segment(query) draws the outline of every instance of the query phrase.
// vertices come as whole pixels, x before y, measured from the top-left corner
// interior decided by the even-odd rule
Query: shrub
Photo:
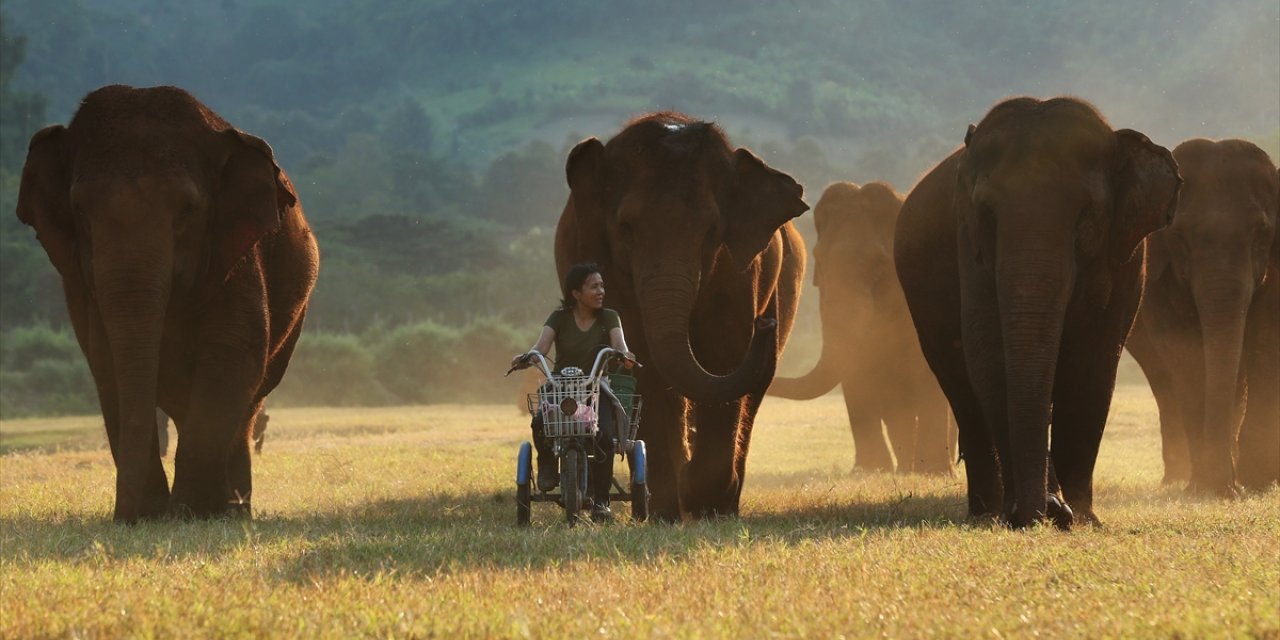
[[[421,403],[457,401],[454,369],[459,363],[459,331],[429,321],[400,327],[388,333],[375,348],[376,360],[374,367],[377,380],[400,399],[408,402]]]
[[[285,405],[358,406],[391,404],[395,399],[378,381],[374,373],[374,358],[368,347],[356,335],[316,332],[303,333],[284,379],[279,387],[270,397],[269,403]]]

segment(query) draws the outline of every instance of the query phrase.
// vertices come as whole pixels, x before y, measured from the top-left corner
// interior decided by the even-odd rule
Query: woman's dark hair
[[[581,289],[588,278],[593,274],[602,273],[601,267],[595,263],[580,263],[572,266],[567,273],[562,284],[562,292],[561,309],[572,310],[577,304],[571,292]]]

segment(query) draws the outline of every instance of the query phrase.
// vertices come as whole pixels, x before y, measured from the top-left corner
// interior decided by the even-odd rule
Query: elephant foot
[[[993,497],[991,496],[985,497],[982,495],[971,491],[968,495],[968,514],[970,518],[977,519],[981,519],[998,520],[1001,516],[1001,512],[998,506],[1002,500],[997,496]]]
[[[1075,518],[1073,511],[1069,505],[1063,500],[1054,494],[1049,494],[1046,498],[1046,511],[1048,519],[1060,530],[1066,531],[1070,530]]]
[[[206,519],[251,517],[251,502],[246,498],[232,498],[175,492],[169,503],[168,514],[172,517],[178,519]]]
[[[1016,503],[1011,507],[1007,522],[1011,529],[1024,529],[1046,522],[1053,524],[1056,528],[1062,531],[1069,531],[1074,523],[1074,514],[1067,504],[1054,494],[1046,494],[1046,511],[1026,510],[1019,509]]]
[[[144,499],[140,505],[132,505],[118,499],[114,510],[113,519],[116,523],[131,524],[145,520],[156,520],[165,517],[168,511],[169,497],[167,491],[163,494],[152,495]]]
[[[918,465],[913,472],[924,475],[947,477],[954,477],[955,471],[953,467],[948,463],[933,465]]]
[[[1279,481],[1275,479],[1254,479],[1244,481],[1243,484],[1244,489],[1255,492],[1264,492],[1277,485]]]
[[[1187,493],[1194,496],[1209,496],[1229,500],[1240,499],[1243,495],[1243,488],[1238,484],[1234,482],[1221,483],[1217,482],[1213,483],[1209,483],[1199,482],[1193,479],[1188,485],[1186,489]]]
[[[863,461],[859,460],[855,461],[854,472],[873,472],[894,473],[894,468],[891,460],[881,460]]]

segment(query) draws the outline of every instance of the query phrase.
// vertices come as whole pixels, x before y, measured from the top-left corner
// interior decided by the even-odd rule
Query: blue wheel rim
[[[526,484],[530,481],[531,473],[532,445],[528,441],[521,444],[518,456],[517,464],[516,485]]]
[[[642,484],[646,484],[646,458],[645,445],[642,440],[636,440],[634,446],[632,454],[633,458],[633,483]]]

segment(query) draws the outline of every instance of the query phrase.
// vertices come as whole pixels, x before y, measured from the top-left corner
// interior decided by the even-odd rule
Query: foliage
[[[309,405],[332,406],[354,406],[391,403],[394,397],[378,383],[374,375],[375,367],[373,353],[354,335],[312,331],[304,334],[290,363],[288,374],[280,386],[269,398],[268,405],[301,406]]]
[[[308,329],[353,336],[431,321],[453,332],[486,317],[511,327],[536,327],[556,295],[551,231],[568,195],[563,166],[570,146],[588,135],[606,139],[635,113],[673,108],[721,123],[733,140],[800,180],[811,203],[832,180],[888,180],[901,191],[961,142],[965,127],[1003,96],[1076,94],[1092,100],[1119,126],[1135,127],[1168,147],[1189,136],[1251,137],[1275,156],[1278,150],[1275,61],[1258,52],[1273,51],[1278,6],[1263,0],[1228,0],[1213,6],[1188,0],[1157,0],[1151,3],[982,1],[972,5],[873,2],[739,3],[732,9],[662,0],[643,4],[570,1],[536,5],[410,0],[246,0],[174,5],[148,0],[0,0],[0,301],[0,329],[67,321],[60,283],[32,231],[13,216],[25,143],[48,120],[67,122],[83,94],[106,83],[183,85],[237,126],[267,139],[297,187],[322,248],[322,271],[308,316]],[[814,339],[813,295],[806,295],[796,343]],[[807,215],[797,224],[813,240]]]
[[[75,339],[65,328],[54,328],[44,323],[0,332],[0,417],[8,418],[30,415],[57,415],[93,413],[98,411],[96,390],[92,378]]]
[[[1062,533],[1047,527],[1020,532],[965,519],[964,481],[958,478],[849,472],[853,457],[843,404],[837,396],[804,403],[766,399],[753,434],[741,517],[670,526],[628,524],[625,504],[614,503],[622,523],[566,529],[555,503],[535,503],[531,529],[516,529],[513,480],[517,442],[528,438],[527,418],[504,405],[333,409],[274,409],[264,451],[254,459],[253,521],[166,521],[123,527],[110,522],[115,473],[99,419],[28,420],[0,422],[0,451],[23,446],[0,460],[0,637],[696,637],[700,638],[809,637],[1275,637],[1280,622],[1280,489],[1229,501],[1186,496],[1180,487],[1162,487],[1155,403],[1144,387],[1120,387],[1096,471],[1097,508],[1106,525]]]
[[[18,172],[26,154],[26,142],[32,132],[43,123],[47,99],[44,95],[27,91],[15,90],[13,82],[16,73],[26,57],[27,45],[27,36],[11,34],[4,14],[0,12],[0,176]]]

